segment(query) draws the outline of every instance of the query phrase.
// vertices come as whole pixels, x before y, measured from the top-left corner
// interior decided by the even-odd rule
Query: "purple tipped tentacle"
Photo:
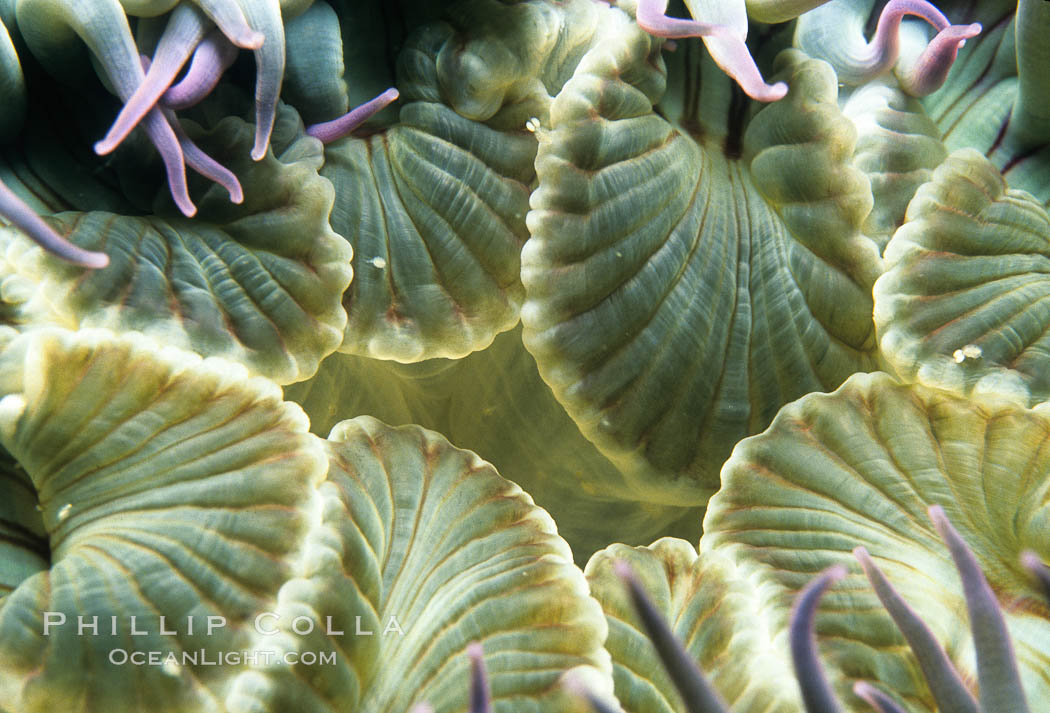
[[[254,50],[257,68],[255,94],[256,133],[251,155],[252,159],[258,161],[265,157],[276,118],[276,112],[286,62],[284,29],[279,0],[252,0],[242,4],[242,10],[250,25],[260,29],[266,38],[261,47]]]
[[[483,646],[478,642],[473,642],[467,646],[467,654],[471,661],[471,680],[469,713],[491,713],[491,696],[488,678],[483,659]]]
[[[823,595],[828,588],[846,575],[846,569],[841,565],[835,565],[825,570],[816,578],[807,584],[797,596],[792,612],[789,633],[790,650],[804,705],[808,713],[841,713],[841,708],[831,688],[817,654],[814,623],[816,610]]]
[[[929,508],[929,515],[936,529],[946,544],[961,578],[968,609],[976,654],[980,706],[982,711],[1009,711],[1013,713],[1025,713],[1029,711],[1021,684],[1011,641],[999,603],[984,575],[974,554],[949,521],[941,507],[936,505]]]
[[[935,29],[939,35],[932,41],[933,49],[926,48],[920,60],[904,80],[908,91],[915,93],[930,92],[941,84],[955,58],[959,42],[972,35],[973,26],[953,26],[943,13],[926,0],[890,0],[880,12],[874,35],[870,42],[866,40],[855,8],[849,4],[827,4],[800,18],[797,39],[799,46],[810,54],[826,59],[834,66],[841,82],[853,85],[863,84],[894,69],[900,56],[900,32],[903,19],[908,16],[920,18]],[[844,31],[835,31],[840,24]]]
[[[690,713],[728,713],[729,708],[698,667],[681,642],[674,634],[647,594],[628,564],[620,559],[613,562],[614,571],[627,587],[634,608],[646,632],[672,681],[682,698],[686,709]]]
[[[142,62],[134,42],[126,15],[117,0],[94,0],[90,3],[43,2],[38,6],[40,11],[52,10],[57,13],[65,12],[63,19],[81,38],[96,57],[103,68],[111,85],[123,101],[127,102],[145,79]],[[145,132],[158,151],[164,163],[169,187],[177,206],[187,216],[195,215],[196,209],[189,197],[181,147],[171,127],[155,106],[147,113],[142,122]],[[99,32],[98,27],[105,27],[107,32]]]
[[[714,35],[726,35],[730,30],[723,25],[670,17],[666,15],[668,0],[638,0],[636,12],[636,21],[639,27],[654,36],[668,38],[704,37]]]
[[[186,163],[191,168],[199,174],[220,185],[227,190],[232,204],[242,204],[244,197],[243,190],[236,175],[207,154],[186,134],[174,113],[170,110],[165,110],[165,116],[175,132],[183,151]]]
[[[249,23],[240,5],[234,0],[192,0],[196,5],[207,15],[230,41],[234,45],[241,48],[255,50],[260,48],[265,40],[265,34],[254,29]]]
[[[158,107],[153,107],[144,118],[142,124],[148,136],[158,151],[164,164],[169,188],[176,205],[182,213],[188,217],[195,215],[197,210],[189,195],[185,170],[185,158],[179,141],[171,125]]]
[[[180,141],[172,124],[159,106],[154,106],[145,116],[142,124],[145,131],[159,153],[164,164],[169,187],[174,202],[181,212],[188,217],[193,217],[198,210],[189,196],[185,166],[185,158]],[[144,72],[148,72],[152,62],[148,56],[139,55],[139,68]]]
[[[1049,604],[1050,602],[1050,566],[1044,563],[1034,551],[1024,551],[1021,556],[1022,565],[1032,574],[1042,587]]]
[[[730,36],[713,36],[704,40],[714,61],[724,72],[734,79],[744,92],[753,99],[764,102],[778,101],[788,93],[788,85],[784,82],[778,82],[772,85],[765,82],[747,47],[743,40]]]
[[[127,137],[168,88],[205,34],[207,21],[198,9],[181,3],[172,13],[161,37],[144,80],[125,103],[106,136],[95,144],[95,152],[102,155],[110,153]]]
[[[336,119],[312,125],[306,129],[306,133],[320,140],[324,143],[331,143],[348,135],[366,121],[387,106],[398,99],[399,93],[396,88],[389,88],[373,99],[353,109],[346,114]]]
[[[912,96],[921,97],[931,94],[942,86],[958,54],[959,50],[965,41],[978,35],[983,28],[978,22],[970,25],[952,25],[940,31],[923,52],[916,64],[901,77],[901,86],[904,91]]]
[[[86,250],[75,245],[61,236],[0,180],[0,215],[14,226],[47,251],[68,262],[85,267],[97,269],[107,267],[110,258],[104,253]]]
[[[185,76],[176,84],[167,89],[161,98],[161,102],[167,107],[173,109],[184,109],[195,105],[210,93],[218,83],[222,75],[236,59],[238,50],[219,29],[210,32],[197,46]]]
[[[899,55],[899,36],[900,26],[905,16],[910,15],[926,20],[939,32],[949,27],[951,23],[936,7],[924,0],[890,0],[880,15],[874,37],[869,45],[871,67],[869,71],[875,76],[891,69],[896,62]]]
[[[746,29],[740,31],[723,24],[667,17],[667,0],[639,0],[636,12],[636,23],[651,35],[666,38],[702,37],[714,61],[722,70],[736,81],[747,95],[759,101],[769,102],[778,100],[787,94],[787,86],[783,81],[771,86],[764,81],[745,43]]]
[[[193,142],[186,133],[172,110],[156,106],[153,111],[160,111],[176,138],[182,152],[183,162],[201,175],[217,183],[227,189],[232,203],[239,204],[243,202],[243,191],[237,176],[209,156]],[[144,70],[148,72],[150,68],[150,59],[143,54],[140,58]],[[185,171],[183,167],[183,180],[185,180]]]
[[[889,696],[873,686],[864,682],[856,682],[853,687],[854,693],[868,703],[880,713],[907,713],[904,709],[896,704]]]
[[[874,562],[864,547],[857,547],[853,551],[880,601],[891,616],[913,651],[939,709],[959,713],[979,713],[977,703],[948,658],[944,650],[926,625],[895,589]]]

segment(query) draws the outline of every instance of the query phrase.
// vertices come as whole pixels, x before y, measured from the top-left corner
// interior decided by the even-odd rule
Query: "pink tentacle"
[[[166,90],[160,100],[167,107],[173,109],[181,109],[193,106],[209,94],[217,84],[223,74],[236,58],[238,49],[220,31],[214,30],[206,36],[196,48],[190,66],[183,79]]]
[[[124,105],[106,136],[95,144],[95,150],[100,156],[114,151],[147,114],[168,88],[205,34],[205,20],[199,11],[187,5],[180,5],[173,13],[160,40],[154,57],[144,79]]]
[[[71,263],[85,267],[97,269],[107,267],[110,258],[104,253],[85,250],[75,245],[61,236],[0,180],[0,215],[14,226],[47,251],[58,257]]]
[[[312,125],[306,129],[306,133],[328,144],[348,135],[366,121],[387,106],[398,99],[399,93],[396,88],[390,88],[373,99],[353,109],[345,115],[330,121]]]
[[[954,25],[941,30],[922,53],[917,63],[901,80],[902,88],[911,95],[920,97],[929,95],[942,86],[957,56],[958,51],[966,40],[978,35],[983,30],[979,22],[969,25]]]

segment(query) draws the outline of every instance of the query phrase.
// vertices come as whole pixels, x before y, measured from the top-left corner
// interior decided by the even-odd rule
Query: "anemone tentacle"
[[[395,88],[389,88],[373,99],[353,109],[346,114],[333,120],[312,125],[306,128],[306,133],[318,139],[327,144],[345,137],[374,115],[399,98],[399,91]]]
[[[1050,72],[1046,71],[1050,63],[1050,46],[1045,39],[1050,27],[1050,3],[1043,0],[1020,0],[1015,18],[1016,48],[1018,75],[1018,92],[1010,118],[1009,131],[1012,139],[1022,146],[1034,146],[1050,141]]]
[[[887,695],[873,686],[864,682],[858,682],[853,686],[854,693],[872,706],[879,713],[906,713],[904,709],[899,706]]]
[[[257,50],[262,46],[265,40],[265,34],[253,28],[249,23],[240,5],[234,0],[192,0],[217,26],[222,32],[234,45],[243,49]]]
[[[771,86],[764,81],[745,43],[747,32],[746,13],[740,19],[731,23],[712,23],[668,17],[666,13],[668,0],[639,0],[636,13],[636,21],[641,28],[652,35],[665,38],[701,37],[717,65],[737,82],[747,95],[754,99],[765,102],[777,101],[787,94],[787,85],[783,81]],[[742,3],[734,2],[727,12],[732,14],[738,4],[743,11]]]
[[[185,132],[172,111],[166,109],[163,113],[173,128],[184,153],[186,164],[201,175],[220,185],[227,190],[231,202],[235,204],[243,204],[244,196],[243,190],[238,178],[235,174],[203,151]]]
[[[186,133],[172,110],[164,107],[155,107],[154,111],[160,110],[172,129],[182,150],[185,164],[201,175],[226,188],[232,202],[236,204],[242,203],[244,196],[242,187],[236,175],[198,147]],[[151,67],[150,59],[143,54],[140,58],[144,71],[148,73]]]
[[[903,72],[900,78],[902,90],[913,96],[922,97],[931,94],[943,85],[963,43],[968,39],[975,37],[983,30],[979,22],[968,25],[952,25],[940,31],[930,42],[913,67]]]
[[[923,52],[916,64],[904,72],[902,88],[909,93],[919,96],[929,94],[942,84],[962,42],[982,31],[979,24],[953,25],[943,13],[926,0],[890,0],[880,14],[874,35],[870,43],[864,39],[864,22],[871,4],[870,0],[839,0],[822,6],[800,17],[796,32],[796,42],[808,54],[826,59],[834,66],[841,82],[851,85],[863,84],[891,71],[897,63],[900,53],[900,28],[905,15],[917,17],[929,23],[938,33]]]
[[[947,545],[962,581],[976,653],[979,696],[981,710],[990,713],[994,711],[1010,711],[1014,713],[1029,713],[1020,679],[1012,644],[1000,606],[972,551],[948,520],[942,506],[930,506],[928,511],[935,528]]]
[[[1022,552],[1022,563],[1031,573],[1043,588],[1048,602],[1050,602],[1050,566],[1044,564],[1036,553],[1031,551]]]
[[[641,28],[652,35],[661,37],[672,38],[702,37],[716,35],[725,35],[729,33],[728,28],[723,25],[692,20],[667,17],[666,12],[669,0],[639,0],[636,13],[636,21]]]
[[[89,3],[72,0],[40,0],[32,3],[20,3],[17,8],[20,26],[32,27],[35,31],[24,33],[32,48],[35,44],[40,54],[47,55],[48,44],[60,44],[68,40],[70,34],[78,35],[98,59],[112,86],[122,100],[128,101],[146,78],[126,15],[118,0],[99,0]],[[169,187],[175,203],[184,215],[191,217],[196,214],[196,208],[189,196],[186,180],[184,155],[173,129],[157,107],[153,107],[143,118],[143,128],[158,151],[164,164]]]
[[[238,48],[219,30],[212,30],[196,47],[189,67],[181,80],[167,89],[161,97],[161,101],[167,108],[180,109],[191,107],[200,101],[212,91],[220,79],[223,73],[235,60]]]
[[[491,713],[491,695],[488,677],[483,658],[483,646],[478,642],[472,642],[466,650],[471,662],[470,704],[469,713]]]
[[[805,708],[810,713],[839,713],[841,709],[824,672],[817,654],[814,624],[816,611],[822,596],[831,585],[845,577],[846,569],[841,565],[833,565],[805,586],[797,596],[792,612],[789,636],[791,656]]]
[[[865,547],[856,547],[853,552],[882,604],[890,615],[910,646],[925,677],[933,697],[940,709],[957,713],[979,713],[977,702],[970,693],[933,634],[917,614],[908,605],[873,561]]]
[[[728,706],[687,652],[683,644],[671,630],[629,565],[621,559],[613,562],[614,572],[626,586],[634,608],[665,669],[681,696],[689,713],[728,713]]]
[[[104,253],[85,250],[64,239],[0,180],[0,215],[47,251],[66,261],[89,268],[105,268],[109,262],[108,256]]]
[[[253,0],[249,2],[242,2],[242,10],[250,26],[258,29],[266,37],[262,45],[254,50],[257,68],[255,94],[256,134],[251,156],[256,162],[265,157],[274,125],[286,60],[283,22],[279,0]]]
[[[106,136],[95,144],[95,152],[103,156],[113,151],[132,131],[166,91],[205,35],[207,28],[207,20],[199,10],[192,5],[179,4],[170,16],[144,79],[124,105]]]

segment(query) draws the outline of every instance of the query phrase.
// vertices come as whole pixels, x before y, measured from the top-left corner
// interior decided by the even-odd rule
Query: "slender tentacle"
[[[940,506],[930,506],[929,513],[935,527],[947,546],[962,580],[976,652],[980,706],[983,711],[1009,711],[1013,713],[1025,713],[1029,711],[1021,683],[1012,644],[1000,606],[973,553],[949,521]]]
[[[105,253],[90,251],[80,248],[62,237],[11,190],[0,181],[0,215],[46,250],[64,260],[84,267],[101,268],[108,266],[109,258]]]
[[[906,713],[906,711],[884,693],[869,684],[862,682],[854,683],[853,689],[856,695],[864,700],[868,703],[880,713]]]
[[[717,65],[737,82],[748,96],[763,102],[776,101],[787,94],[787,85],[781,81],[771,86],[764,81],[745,43],[746,35],[746,16],[743,28],[733,27],[719,23],[712,23],[668,17],[666,13],[667,0],[639,0],[636,13],[636,21],[641,28],[652,35],[665,38],[701,37]]]
[[[207,20],[197,8],[187,4],[179,4],[171,14],[144,79],[124,105],[106,136],[95,144],[95,151],[101,155],[109,154],[126,138],[169,87],[204,36],[207,29]]]
[[[173,110],[167,108],[159,107],[162,113],[174,132],[181,148],[187,165],[201,175],[226,188],[232,203],[239,204],[243,202],[243,190],[235,174],[208,155],[186,134]],[[150,59],[143,54],[140,58],[144,71],[148,72],[150,68]]]
[[[872,559],[864,547],[857,547],[853,551],[884,607],[891,616],[913,651],[939,709],[959,713],[979,713],[977,703],[931,631],[894,588]]]
[[[469,713],[491,713],[491,695],[489,682],[483,658],[483,649],[481,643],[473,642],[466,649],[471,662],[471,680]]]
[[[728,713],[728,706],[690,656],[679,639],[673,633],[627,563],[617,559],[613,564],[615,573],[626,584],[633,605],[646,632],[671,679],[682,698],[686,710],[690,713]]]
[[[941,85],[956,57],[958,49],[964,41],[980,32],[980,25],[952,25],[943,13],[926,0],[890,0],[881,11],[874,35],[869,43],[864,36],[865,19],[872,3],[868,0],[845,0],[822,6],[799,18],[796,34],[797,45],[808,54],[826,59],[835,69],[841,82],[851,85],[860,85],[893,70],[900,56],[900,30],[903,19],[908,16],[918,17],[932,26],[938,33],[923,52],[915,65],[902,71],[902,87],[911,94],[921,96],[932,92]]]
[[[842,565],[834,565],[823,572],[802,589],[795,600],[789,630],[789,640],[792,660],[807,713],[840,713],[841,708],[833,692],[821,665],[817,653],[814,623],[816,611],[822,596],[833,583],[842,579],[847,573]]]
[[[324,143],[330,143],[348,135],[366,121],[387,106],[398,99],[399,95],[397,88],[390,88],[371,100],[353,109],[346,114],[333,120],[312,125],[306,128],[306,133],[319,139]]]
[[[252,27],[248,22],[240,5],[234,0],[192,0],[219,28],[222,32],[235,46],[245,49],[257,50],[261,47],[265,39],[265,35]]]
[[[167,89],[161,98],[161,102],[167,107],[175,110],[191,107],[203,99],[214,89],[225,70],[233,63],[237,54],[237,49],[220,30],[212,30],[201,42],[195,50],[189,67],[184,77],[176,84]]]
[[[644,30],[653,36],[672,38],[703,37],[720,34],[725,35],[730,31],[723,25],[692,20],[667,17],[666,12],[669,0],[639,0],[636,13],[636,22]]]
[[[118,0],[94,0],[88,3],[77,0],[34,0],[29,3],[21,3],[17,6],[19,26],[26,28],[24,36],[35,54],[47,56],[56,44],[67,43],[71,34],[77,35],[97,58],[113,89],[126,103],[145,79],[138,52],[124,11]],[[187,216],[193,216],[197,211],[188,193],[183,152],[172,128],[158,108],[154,107],[143,117],[142,126],[162,158],[170,191],[179,210]]]
[[[979,22],[968,25],[952,25],[940,31],[927,46],[913,67],[902,73],[901,80],[901,88],[910,95],[920,97],[929,95],[942,86],[957,56],[959,50],[966,40],[977,36],[983,30]]]
[[[279,0],[242,0],[241,8],[250,26],[258,29],[265,36],[265,40],[260,47],[254,50],[257,68],[255,95],[256,133],[251,156],[256,161],[261,160],[266,154],[274,124],[286,60],[284,31]]]

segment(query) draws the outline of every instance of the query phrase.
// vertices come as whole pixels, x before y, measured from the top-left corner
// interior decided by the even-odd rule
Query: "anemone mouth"
[[[24,581],[35,574],[50,569],[52,557],[52,551],[36,489],[23,468],[6,450],[0,448],[0,554],[0,600],[14,590]]]
[[[706,150],[719,151],[729,160],[744,159],[744,136],[752,118],[770,102],[754,98],[719,66],[715,58],[701,39],[689,38],[676,41],[672,49],[665,45],[662,57],[666,70],[667,90],[654,107],[654,111],[685,133]],[[755,62],[763,76],[771,76],[774,56],[790,44],[790,35],[781,28],[756,28],[746,45],[755,52]]]

